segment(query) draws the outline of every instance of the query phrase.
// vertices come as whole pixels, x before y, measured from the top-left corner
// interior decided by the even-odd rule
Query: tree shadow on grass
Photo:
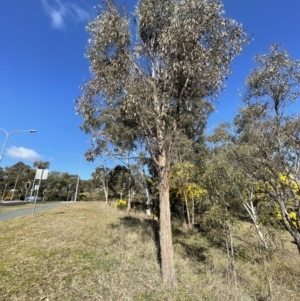
[[[156,247],[156,251],[157,261],[161,268],[161,255],[159,233],[159,225],[158,221],[150,218],[146,219],[140,219],[136,217],[130,216],[127,216],[120,218],[120,224],[128,228],[132,228],[133,232],[136,227],[142,229],[142,239],[149,240],[154,240]],[[186,257],[192,260],[205,261],[207,256],[206,254],[207,248],[200,246],[196,242],[192,242],[186,241],[187,235],[180,231],[174,231],[177,229],[173,229],[173,241],[174,245],[177,244],[181,246],[183,250],[182,256]],[[121,227],[119,226],[121,225],[111,224],[110,227],[115,228]]]
[[[254,246],[249,240],[248,242],[246,237],[244,240],[244,243],[239,245],[236,244],[237,237],[233,235],[233,249],[234,257],[241,260],[245,262],[251,262],[255,259],[251,256],[251,250]],[[224,234],[220,231],[213,231],[211,230],[206,233],[206,238],[209,242],[211,246],[222,251],[227,256],[228,251],[227,249],[226,238]],[[229,250],[231,254],[231,249],[229,245]],[[238,240],[242,241],[241,239]]]
[[[143,239],[153,239],[155,243],[156,249],[157,262],[158,262],[161,268],[161,252],[160,248],[159,229],[159,225],[157,221],[153,219],[150,218],[141,220],[141,219],[131,216],[126,216],[121,218],[120,219],[120,223],[126,227],[129,228],[135,228],[140,227],[142,230],[142,235]]]
[[[142,240],[154,240],[156,247],[156,251],[157,261],[161,268],[161,255],[159,233],[159,225],[158,221],[150,218],[142,219],[131,215],[120,218],[120,223],[110,224],[109,227],[113,229],[119,229],[121,224],[122,225],[133,230],[137,228],[142,229]],[[182,248],[180,254],[184,257],[189,259],[203,262],[207,260],[207,252],[209,247],[205,246],[201,246],[197,240],[189,240],[190,236],[197,235],[194,231],[190,233],[183,230],[177,227],[173,227],[172,231],[173,237],[173,242],[174,246],[178,245]],[[226,243],[224,238],[222,234],[216,235],[216,232],[210,233],[206,232],[197,230],[198,236],[201,232],[204,236],[204,234],[210,245],[210,246],[221,250],[225,253],[227,253],[226,247]],[[247,261],[251,260],[245,251],[242,246],[235,246],[234,251],[236,257],[241,259]]]
[[[208,248],[200,246],[195,243],[186,242],[178,240],[177,239],[177,243],[183,248],[184,252],[184,257],[186,257],[192,260],[202,261],[202,262],[206,261],[207,257],[205,250],[206,252]]]
[[[176,227],[174,227],[172,231],[173,235],[173,244],[181,247],[181,253],[182,257],[187,258],[193,260],[201,261],[205,261],[207,257],[206,253],[208,249],[207,247],[201,245],[201,240],[197,240],[197,237],[195,240],[195,235],[198,235],[198,233],[194,231],[190,232],[180,228]]]

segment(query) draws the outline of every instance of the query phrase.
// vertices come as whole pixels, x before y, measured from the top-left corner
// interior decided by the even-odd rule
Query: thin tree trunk
[[[195,223],[195,202],[194,197],[192,192],[192,227],[194,227]]]
[[[150,202],[151,204],[149,192],[147,186],[145,189],[147,199],[146,204],[146,215],[150,216],[151,215]]]
[[[300,234],[298,230],[295,230],[290,228],[290,230],[289,231],[292,236],[294,240],[295,245],[296,244],[299,254],[300,254]]]
[[[266,278],[268,285],[268,292],[269,296],[268,300],[272,301],[273,299],[272,284],[271,279],[268,272],[266,264],[266,259],[264,255],[263,262],[264,266],[264,270]]]
[[[132,201],[135,194],[135,191],[130,189],[129,188],[128,198],[127,211],[129,212],[132,208]]]
[[[105,196],[106,206],[108,203],[108,183],[107,185],[105,179],[102,179],[102,185]]]
[[[171,219],[170,209],[169,194],[169,190],[168,169],[166,166],[166,158],[165,154],[159,156],[160,167],[159,172],[160,181],[159,182],[159,190],[160,212],[160,217],[159,221],[160,225],[160,248],[161,266],[161,270],[163,281],[171,286],[176,289],[177,283],[175,272],[174,255],[172,240]]]
[[[295,241],[296,244],[298,249],[299,255],[300,253],[300,234],[298,233],[296,238]]]
[[[283,198],[278,197],[277,200],[278,205],[279,205],[282,217],[283,222],[286,229],[291,235],[293,238],[298,250],[298,251],[300,255],[300,231],[293,226],[293,222],[291,221],[287,211],[283,200],[281,199]]]
[[[150,198],[149,191],[147,187],[147,182],[146,180],[144,168],[143,169],[142,175],[143,179],[143,183],[145,184],[145,192],[147,200],[146,203],[146,215],[150,216],[151,215],[150,202],[151,204]]]
[[[228,270],[229,280],[233,281],[235,288],[237,287],[236,278],[235,265],[234,250],[232,234],[231,225],[229,221],[228,220],[225,224],[224,232],[226,239],[226,245],[228,260]]]
[[[235,288],[237,288],[236,275],[235,264],[234,249],[232,233],[232,228],[230,222],[228,225],[229,232],[230,246],[231,254],[231,258],[232,264],[231,262],[232,269],[232,273],[233,279],[235,286]]]
[[[252,220],[258,235],[260,239],[264,246],[264,249],[268,251],[269,247],[264,235],[261,230],[259,226],[258,218],[256,212],[252,199],[251,201],[250,199],[249,203],[244,203],[243,205],[246,210],[251,218]]]
[[[129,182],[128,189],[128,196],[127,209],[128,213],[131,209],[131,202],[132,198],[131,191],[131,179],[129,175],[128,182]],[[131,171],[129,162],[129,158],[127,158],[127,163],[128,169],[130,173],[131,176]]]
[[[128,213],[131,209],[131,197],[130,188],[129,190],[128,194],[127,209]]]
[[[190,214],[188,206],[188,202],[185,190],[185,186],[183,190],[184,190],[183,194],[184,192],[184,198],[186,207],[187,217],[188,229],[190,230],[192,228],[191,225],[191,221]]]

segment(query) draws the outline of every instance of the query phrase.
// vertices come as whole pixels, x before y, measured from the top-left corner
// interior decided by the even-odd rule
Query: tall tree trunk
[[[177,283],[175,272],[174,256],[172,240],[171,219],[170,209],[169,194],[168,164],[167,162],[165,153],[159,156],[159,162],[160,166],[159,171],[159,190],[160,212],[160,246],[161,266],[161,270],[163,281],[171,286],[176,289]]]

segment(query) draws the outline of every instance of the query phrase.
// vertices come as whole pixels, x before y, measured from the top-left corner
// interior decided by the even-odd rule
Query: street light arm
[[[10,135],[10,133],[9,133],[5,130],[1,128],[0,129],[0,130],[4,131],[6,134],[6,138],[1,152],[0,157],[0,162],[2,160],[3,154],[6,147],[7,142]]]
[[[9,132],[8,133],[5,129],[1,128],[0,129],[1,131],[5,132],[6,136],[6,138],[0,155],[0,160],[1,162],[4,153],[4,149],[5,150],[8,139],[9,138],[11,134],[16,133],[36,133],[36,130],[16,130]]]
[[[28,130],[16,130],[9,132],[8,133],[5,129],[1,128],[0,129],[1,130],[6,133],[7,136],[9,136],[9,135],[17,132],[24,133],[35,133],[38,132],[34,129]]]
[[[8,132],[4,129],[0,128],[0,130],[6,133],[7,136],[8,134]]]

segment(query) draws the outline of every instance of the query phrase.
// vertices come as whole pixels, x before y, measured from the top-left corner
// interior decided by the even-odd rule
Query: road
[[[2,221],[10,219],[21,216],[27,215],[31,215],[33,210],[33,203],[31,208],[18,209],[9,211],[0,212],[0,221]],[[35,213],[46,210],[62,206],[65,206],[71,204],[71,202],[68,203],[64,202],[52,202],[54,203],[50,203],[40,204],[42,203],[37,204],[36,208],[35,209]]]

